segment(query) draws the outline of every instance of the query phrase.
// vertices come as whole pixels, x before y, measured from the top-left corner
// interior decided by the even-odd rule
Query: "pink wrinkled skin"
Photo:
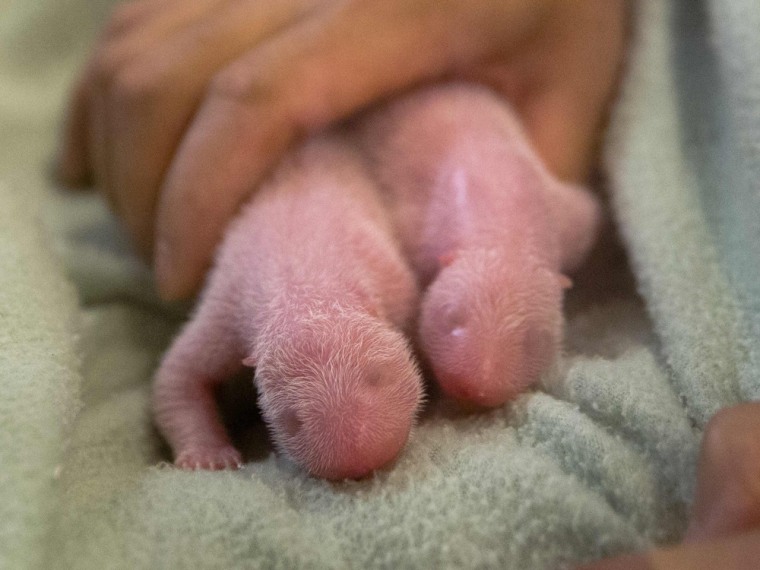
[[[242,457],[231,444],[218,415],[213,396],[214,387],[246,365],[254,366],[261,407],[277,447],[313,475],[331,479],[358,478],[395,460],[407,440],[422,397],[422,381],[406,336],[414,333],[444,392],[459,401],[485,407],[500,406],[530,386],[557,356],[562,332],[562,289],[570,285],[564,274],[579,265],[594,242],[600,214],[598,205],[589,192],[554,180],[533,152],[509,106],[484,89],[462,84],[420,90],[338,130],[315,137],[293,152],[243,210],[228,232],[196,313],[166,355],[157,374],[154,392],[156,420],[183,468],[221,469],[239,467]]]

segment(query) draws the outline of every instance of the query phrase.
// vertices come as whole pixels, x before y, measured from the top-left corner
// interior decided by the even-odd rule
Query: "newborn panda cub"
[[[422,380],[407,338],[414,334],[443,391],[459,401],[481,407],[498,407],[532,385],[558,354],[562,327],[562,290],[570,284],[565,274],[579,265],[593,244],[600,218],[598,202],[586,191],[554,179],[532,150],[511,108],[484,88],[454,84],[418,90],[340,128],[313,138],[291,153],[229,228],[195,313],[164,358],[156,377],[153,397],[156,420],[183,469],[219,469],[240,467],[241,457],[228,438],[213,399],[215,387],[245,366],[253,366],[261,409],[278,449],[315,476],[331,479],[359,478],[395,460],[407,440],[422,398]]]

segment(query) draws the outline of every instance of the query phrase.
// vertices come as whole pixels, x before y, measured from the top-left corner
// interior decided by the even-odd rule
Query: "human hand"
[[[598,133],[623,54],[624,0],[553,1],[549,0],[201,0],[135,0],[117,7],[72,97],[58,165],[61,178],[74,184],[91,176],[124,222],[140,253],[154,258],[160,294],[167,299],[187,297],[197,289],[228,220],[292,143],[379,100],[421,82],[456,77],[487,83],[508,97],[517,108],[539,153],[560,178],[583,179],[590,169]]]
[[[719,568],[726,570],[755,570],[760,564],[760,401],[722,410],[709,423],[704,436],[699,464],[697,487],[690,525],[683,545],[673,548],[663,549],[640,555],[632,555],[583,566],[581,570],[705,570]]]

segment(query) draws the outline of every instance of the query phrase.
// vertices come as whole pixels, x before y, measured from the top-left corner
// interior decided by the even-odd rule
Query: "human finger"
[[[723,536],[753,528],[760,527],[760,402],[752,402],[720,410],[708,423],[704,435],[700,455],[696,489],[690,524],[687,534],[687,540],[694,541]]]
[[[109,99],[109,131],[112,137],[109,188],[115,197],[118,211],[142,253],[150,255],[153,243],[155,210],[160,186],[171,160],[212,76],[230,60],[282,28],[301,18],[323,0],[260,0],[256,2],[245,1],[229,2],[163,41],[156,49],[142,52],[120,71]]]
[[[760,558],[760,529],[751,531],[725,538],[694,544],[686,544],[675,547],[657,550],[642,554],[624,556],[593,563],[579,567],[575,570],[713,570],[717,568],[724,570],[756,570],[757,562]]]
[[[90,124],[96,121],[108,123],[102,115],[105,111],[105,106],[94,102],[95,98],[106,98],[113,77],[121,66],[142,50],[150,50],[157,41],[194,18],[199,17],[203,10],[222,0],[206,0],[190,3],[177,10],[181,0],[136,0],[119,4],[113,11],[96,45],[90,58],[77,82],[68,106],[56,166],[57,174],[63,181],[73,185],[88,182],[95,169],[99,172],[100,182],[105,178],[104,169],[108,161],[100,160],[97,170],[92,162],[98,159],[99,148],[103,143],[102,136],[97,144],[91,138],[93,131],[107,133],[107,126],[100,127]]]
[[[79,75],[72,90],[65,114],[62,132],[55,164],[57,178],[68,186],[78,186],[90,183],[91,168],[90,161],[91,150],[89,117],[92,112],[92,81],[95,68],[94,61],[96,57],[91,57],[83,72]],[[112,13],[96,45],[94,53],[113,36],[120,35],[137,24],[160,3],[146,0],[136,1],[119,4]]]
[[[551,11],[539,33],[506,60],[475,68],[469,75],[477,80],[488,84],[501,93],[515,106],[537,151],[551,171],[562,179],[575,182],[586,181],[595,162],[603,128],[621,69],[627,34],[627,14],[624,0],[587,0],[582,3],[560,3]]]
[[[164,298],[183,298],[197,289],[226,222],[282,153],[298,138],[345,117],[373,101],[424,80],[434,78],[522,40],[539,21],[546,3],[481,0],[476,9],[462,2],[431,0],[412,2],[399,0],[391,2],[343,2],[245,54],[216,76],[171,168],[161,195],[157,223],[158,243],[156,266],[159,289]]]

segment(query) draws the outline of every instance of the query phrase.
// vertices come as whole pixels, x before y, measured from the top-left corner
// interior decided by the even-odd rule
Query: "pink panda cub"
[[[359,139],[394,219],[400,241],[425,291],[419,318],[419,342],[443,391],[461,402],[481,407],[500,406],[533,384],[555,359],[561,342],[563,290],[571,285],[565,274],[577,268],[593,246],[600,221],[600,206],[588,190],[558,181],[545,167],[530,145],[517,117],[508,105],[489,90],[471,85],[455,84],[423,90],[395,103],[361,123]]]
[[[154,384],[155,420],[174,451],[176,464],[186,469],[218,469],[239,467],[242,458],[225,433],[214,400],[214,387],[245,365],[256,367],[255,380],[262,412],[279,449],[314,475],[331,479],[358,478],[394,460],[406,442],[422,396],[421,378],[403,330],[418,305],[418,287],[392,236],[389,218],[360,159],[341,138],[328,135],[311,140],[290,155],[270,181],[259,190],[227,232],[208,283],[194,315],[163,359]]]
[[[215,408],[212,389],[244,364],[256,366],[255,380],[263,413],[279,449],[312,474],[332,479],[363,476],[395,459],[409,436],[422,395],[421,379],[405,336],[418,311],[420,345],[444,391],[460,401],[497,407],[529,386],[554,359],[561,339],[563,273],[578,265],[593,243],[599,216],[598,206],[589,193],[554,180],[534,154],[508,105],[484,89],[466,85],[448,85],[419,90],[328,134],[315,137],[293,152],[246,206],[227,233],[197,311],[164,358],[156,378],[154,402],[157,424],[169,441],[180,467],[214,469],[239,466],[240,453],[232,447]],[[418,290],[427,288],[421,301]]]

